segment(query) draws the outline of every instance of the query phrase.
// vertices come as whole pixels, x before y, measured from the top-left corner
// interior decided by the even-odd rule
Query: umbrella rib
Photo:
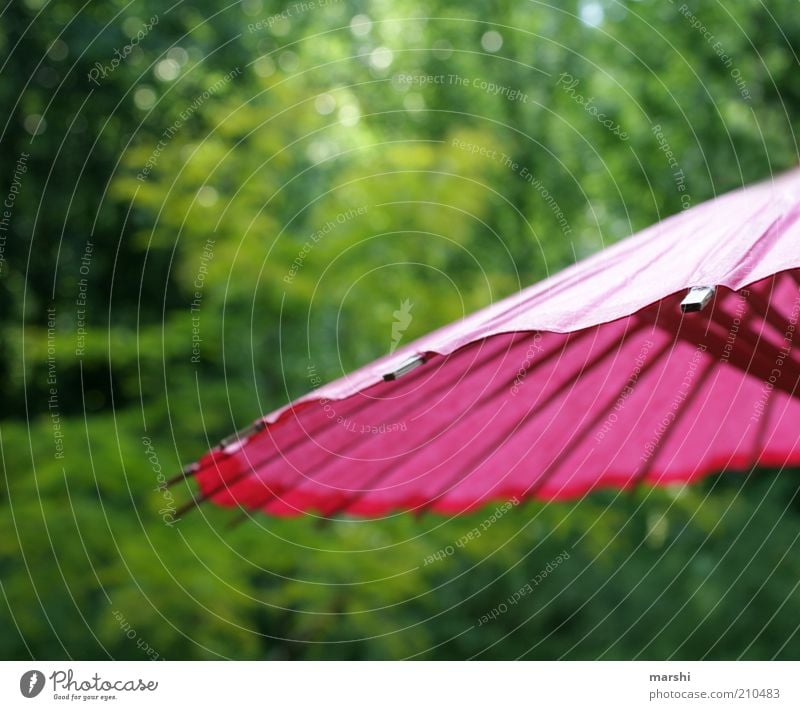
[[[754,315],[761,316],[763,320],[773,326],[775,332],[784,337],[786,332],[787,324],[788,319],[779,313],[772,302],[772,295],[777,281],[777,277],[772,277],[770,285],[770,297],[768,298],[763,294],[755,290],[751,290],[749,295],[746,300],[757,307],[760,311]]]
[[[372,486],[379,482],[393,467],[395,463],[391,462],[382,468],[367,481],[365,485]],[[504,377],[488,396],[481,400],[480,408],[488,401],[493,400],[496,396],[507,388],[508,385]],[[292,485],[285,485],[277,493],[269,495],[252,506],[252,508],[260,508],[269,503],[276,498],[283,492],[291,489]],[[430,399],[431,395],[435,396],[452,385],[452,379],[448,379],[437,385],[433,393],[425,392],[425,398]],[[561,346],[556,346],[538,361],[536,366],[541,366],[562,350]],[[354,501],[348,500],[324,514],[328,516],[339,514]],[[531,331],[516,344],[520,349],[533,337],[538,333]],[[471,374],[476,374],[492,361],[490,356],[482,360]],[[414,400],[401,412],[401,416],[415,408],[418,402]],[[580,340],[587,335],[589,331],[581,331],[575,338]],[[364,491],[360,491],[351,497],[356,501]],[[358,442],[346,450],[350,451],[363,442]],[[463,371],[458,374],[459,378],[464,376]]]
[[[699,321],[693,316],[686,316],[679,319],[676,336],[691,344],[706,343],[712,348],[710,352],[717,357],[723,356],[727,342],[727,336],[718,332],[723,325],[714,320]],[[727,362],[745,374],[769,380],[775,362],[768,359],[762,348],[751,341],[752,348],[746,348],[742,342],[748,340],[747,336],[736,339],[731,348]],[[791,396],[796,396],[794,392],[797,387],[792,388],[786,383],[782,382],[782,378],[778,378],[774,386],[782,390]],[[772,345],[763,340],[757,342]]]
[[[587,368],[590,369],[603,359],[615,349],[619,347],[619,340],[610,342],[595,358],[592,362],[586,363],[576,372],[547,397],[544,403],[538,403],[538,407],[545,406],[562,392],[564,388],[570,384],[570,380]],[[470,414],[483,409],[493,402],[498,395],[507,390],[508,385],[504,378],[489,396],[482,398]],[[343,513],[363,496],[369,490],[361,490],[339,504],[331,511],[326,513],[327,516]],[[366,485],[371,486],[376,485],[388,475],[396,466],[395,462],[390,462],[371,477]],[[628,333],[635,333],[645,324],[637,319],[634,326]],[[548,362],[554,354],[562,351],[562,347],[557,347],[546,356]],[[581,338],[589,334],[591,330],[578,331]],[[535,364],[538,368],[545,364],[545,360],[541,359]],[[408,462],[417,452],[409,456],[404,463]],[[418,510],[425,512],[425,506]]]
[[[743,340],[749,340],[749,344],[753,346],[755,351],[756,346],[759,341],[753,342],[753,338],[754,334],[750,331],[746,331],[743,337]],[[732,320],[728,314],[720,309],[719,308],[718,312],[729,324],[732,323]],[[689,329],[689,330],[694,332],[695,334],[699,334],[697,324],[692,324]],[[718,345],[721,341],[717,334],[712,334],[713,338],[714,336]],[[382,476],[383,470],[376,475],[376,477],[379,481]],[[681,320],[681,325],[686,326],[689,322]],[[551,355],[557,351],[556,347],[549,355]],[[334,511],[338,512],[341,505]],[[489,396],[489,397],[496,395],[496,392]],[[759,354],[763,360],[763,356],[760,352]],[[708,335],[707,330],[703,335]],[[344,503],[345,506],[349,505],[349,503]],[[526,373],[529,369],[531,368],[526,368]],[[581,332],[587,332],[586,330]],[[262,465],[261,463],[256,465]],[[370,479],[371,481],[374,479]]]
[[[795,384],[793,386],[782,376],[777,378],[774,387],[781,390],[792,397],[797,398],[797,381],[800,376],[800,365],[787,357],[781,359],[781,351],[770,342],[762,338],[754,343],[751,338],[746,335],[741,339],[753,349],[742,347],[738,339],[732,348],[731,355],[728,361],[745,374],[752,377],[757,377],[764,381],[771,381],[774,370],[778,361],[782,359],[785,369],[780,369],[781,375],[785,372],[792,378]]]
[[[737,333],[736,340],[733,344],[732,350],[737,349],[737,343],[741,340],[751,348],[738,348],[739,353],[745,355],[752,352],[752,358],[758,358],[763,361],[775,362],[782,351],[770,341],[763,337],[762,333],[754,331],[752,327],[742,324]],[[731,333],[737,327],[734,318],[728,313],[720,309],[717,315],[717,322]],[[800,374],[800,364],[787,355],[784,362],[793,365],[793,374]],[[783,330],[779,332],[783,335],[785,331],[785,323]],[[768,322],[762,319],[762,323]]]
[[[680,416],[699,394],[708,377],[714,372],[715,361],[709,359],[700,375],[695,381],[692,389],[682,401],[674,417],[669,424],[665,432],[655,444],[652,452],[641,471],[636,472],[631,487],[635,490],[642,485],[652,469],[654,461],[664,445],[674,432],[674,427]]]
[[[771,415],[774,404],[775,397],[774,388],[768,390],[766,394],[766,399],[758,426],[755,442],[755,457],[757,461],[760,457],[763,451],[764,443],[767,433],[769,420]]]
[[[308,433],[313,437],[325,431],[329,425],[329,420],[324,420],[317,425],[313,431],[307,432],[304,429],[299,433],[298,438],[288,442],[282,453],[288,454],[304,442]],[[201,466],[196,463],[186,466],[183,471],[168,481],[168,485],[172,485],[186,478],[194,477],[212,467],[215,461],[210,461],[207,465]],[[382,385],[386,391],[383,392],[383,396],[390,396],[403,387],[407,386],[413,377],[404,377],[402,381],[396,380],[386,382]],[[348,418],[359,414],[361,410],[368,406],[373,400],[368,397],[361,397],[353,405],[352,409],[345,412]],[[482,368],[492,360],[496,354],[494,349],[489,349],[482,359],[472,366]],[[254,433],[258,435],[264,436],[266,431],[271,434],[272,425],[268,425]],[[273,458],[277,457],[277,453],[267,458],[256,463],[255,466],[260,466],[268,462]],[[534,330],[529,332],[524,335],[535,335]],[[299,411],[296,411],[292,413],[298,418]],[[211,451],[221,452],[219,447]],[[443,384],[443,389],[448,384],[446,380]],[[222,451],[226,458],[230,455]],[[491,336],[483,341],[492,340]],[[346,403],[347,399],[339,401]],[[308,404],[313,404],[313,402],[308,402]],[[246,429],[252,429],[252,426]],[[550,357],[551,353],[546,356]],[[522,333],[525,331],[518,331]]]
[[[800,373],[800,362],[793,355],[788,316],[779,310],[773,297],[776,286],[783,279],[791,279],[800,286],[800,269],[789,269],[755,284],[746,298],[749,318],[744,318],[742,310],[731,312],[735,291],[727,292],[707,314],[682,317],[670,310],[671,299],[662,299],[627,319],[621,340],[603,346],[599,355],[589,355],[583,364],[540,402],[536,402],[515,424],[512,431],[503,433],[468,459],[467,464],[418,510],[423,512],[431,508],[491,459],[508,438],[523,431],[542,407],[548,406],[570,388],[576,387],[578,378],[597,367],[616,348],[622,348],[627,338],[647,324],[675,333],[676,337],[690,344],[702,344],[707,347],[706,364],[663,435],[658,441],[642,472],[635,471],[633,486],[637,485],[651,474],[654,463],[666,441],[673,435],[679,417],[696,397],[717,363],[729,364],[752,378],[772,382],[762,422],[755,437],[756,448],[761,447],[768,428],[768,416],[774,404],[773,388],[795,397]],[[245,509],[261,509],[286,492],[301,488],[305,482],[326,486],[326,458],[319,459],[320,476],[305,475],[286,459],[304,444],[331,430],[331,420],[323,419],[306,431],[303,425],[305,407],[292,406],[291,411],[299,432],[285,431],[283,447],[277,443],[274,428],[262,419],[240,436],[241,445],[236,451],[212,450],[205,464],[196,463],[187,467],[169,484],[216,469],[219,483],[205,493],[195,497],[177,511],[177,516],[255,476],[281,459],[296,472],[271,487],[267,484],[268,498],[239,506]],[[474,341],[443,357],[432,376],[427,368],[395,382],[383,384],[378,398],[365,395],[370,386],[338,401],[341,415],[349,418],[363,414],[378,400],[389,410],[394,404],[385,402],[409,388],[417,388],[421,394],[407,393],[413,395],[404,405],[379,418],[384,423],[413,414],[423,400],[437,397],[496,363],[497,355],[506,348],[506,357],[521,350],[538,331],[516,331],[526,335],[517,341],[503,342],[499,348],[485,347],[493,335]],[[468,421],[494,403],[508,385],[503,374],[504,359],[495,369],[498,384],[484,388],[456,419],[434,434],[434,439],[446,434],[464,418]],[[523,494],[540,491],[558,470],[569,450],[585,439],[593,424],[607,413],[601,410],[569,437],[567,442]],[[323,514],[329,516],[347,511],[396,469],[397,463],[388,463],[359,485],[362,489],[346,497]],[[566,339],[556,339],[553,347],[524,367],[524,373],[538,372],[569,345],[575,348],[575,342],[598,332],[599,326],[566,333]],[[355,437],[343,440],[338,455],[347,457],[376,439]],[[250,444],[268,436],[267,454],[251,465],[247,462]],[[419,377],[435,377],[439,369],[448,370],[439,382],[427,389]],[[401,466],[405,466],[425,448],[415,444],[413,449],[401,456]],[[224,473],[219,465],[238,453],[237,460],[230,462],[231,473]],[[477,343],[486,348],[484,356],[478,360],[471,348]],[[460,453],[459,449],[434,466],[434,470]],[[454,366],[461,353],[467,362],[465,367]],[[311,456],[328,448],[318,443]],[[785,344],[779,345],[774,336],[782,336]],[[641,370],[650,369],[656,361],[650,361]],[[663,305],[668,306],[660,324]],[[523,306],[520,302],[512,311],[516,312]],[[310,409],[315,400],[305,400]]]
[[[456,486],[475,472],[479,466],[486,462],[504,441],[512,434],[518,435],[523,431],[522,427],[529,423],[538,412],[532,407],[514,428],[512,432],[495,439],[467,464],[468,474],[458,475],[451,479],[425,505],[420,507],[417,512],[420,515],[430,509]],[[612,352],[615,347],[620,348],[626,337],[636,333],[645,326],[645,322],[638,318],[633,320],[634,326],[617,342],[613,342],[591,361],[582,365],[578,372],[571,375],[553,392],[542,403],[535,403],[539,410],[546,407],[570,385],[575,386],[578,378],[590,372]],[[653,358],[641,368],[640,377],[656,362],[658,358]],[[564,449],[547,467],[546,472],[556,464]],[[572,443],[575,438],[574,434],[565,446]],[[525,490],[526,496],[530,490],[532,486]],[[619,397],[618,392],[611,401]],[[541,484],[545,483],[547,479],[542,479]],[[605,415],[604,409],[599,415]],[[629,382],[630,376],[624,382]],[[588,431],[588,425],[583,428]],[[594,420],[588,424],[595,424]],[[478,463],[472,464],[479,459]]]
[[[632,327],[627,329],[621,340],[613,340],[589,361],[585,362],[541,402],[534,403],[539,408],[546,407],[566,390],[570,385],[574,386],[576,378],[589,372],[615,350],[620,348],[625,339],[637,333],[647,324],[645,320],[638,318],[631,318]],[[234,486],[245,478],[255,474],[255,469],[271,461],[277,454],[273,454],[265,460],[250,467],[251,470],[243,471],[232,480],[224,482],[212,490],[186,504],[185,509],[191,509],[221,492]],[[257,503],[246,506],[250,509],[261,508],[276,499],[283,493],[295,487],[292,483],[288,483],[275,490],[269,490],[266,496]],[[466,478],[469,474],[452,479],[432,499],[429,503],[417,510],[420,514],[434,505],[438,498],[445,494],[461,479]],[[507,383],[503,379],[488,397],[484,397],[473,411],[481,410],[494,401],[495,397],[507,388]],[[325,515],[330,516],[344,512],[367,492],[362,490],[355,494]],[[367,485],[374,486],[393,470],[396,464],[390,461],[371,477]],[[468,464],[480,458],[487,458],[501,441],[503,436],[495,440]],[[535,415],[536,411],[531,409],[515,428],[515,432]],[[563,349],[556,347],[547,356],[547,360]],[[580,336],[588,335],[592,331],[588,329],[579,332]],[[648,363],[647,369],[658,360],[655,358]],[[541,359],[536,366],[542,366],[545,361]],[[183,514],[184,510],[180,509],[176,515]]]
[[[219,484],[216,488],[194,499],[196,506],[229,488],[234,486],[250,476],[257,475],[256,470],[262,468],[279,458],[284,458],[306,440],[301,436],[293,441],[283,450],[275,451],[237,474],[232,478]],[[502,350],[502,348],[490,349],[483,359],[478,361],[475,370],[479,371],[492,362],[497,350]],[[251,508],[261,507],[285,491],[290,490],[294,487],[292,483],[287,483],[276,493],[272,494],[262,503],[254,504]],[[414,408],[419,400],[412,400],[407,406],[391,416],[401,417]],[[437,384],[433,394],[437,394],[452,385],[452,379],[447,379]],[[515,346],[522,347],[530,337],[535,337],[535,332],[526,333]],[[327,428],[329,421],[323,421],[311,435],[315,436]],[[346,453],[365,441],[361,440],[351,443],[352,444],[341,452]],[[557,346],[541,360],[548,360],[560,350]],[[351,415],[360,412],[362,407],[347,413]],[[427,391],[424,397],[429,399],[432,393]],[[187,509],[194,507],[191,500],[187,505]],[[364,406],[369,403],[371,399],[363,399]],[[504,383],[497,388],[502,391]],[[405,385],[410,381],[406,378]]]
[[[603,419],[607,414],[609,406],[621,396],[630,380],[630,375],[621,389],[616,392],[606,407],[598,411],[596,415],[568,440],[555,459],[548,464],[539,480],[534,482],[524,491],[523,495],[527,496],[531,495],[535,496],[547,483],[553,476],[564,458],[567,449],[571,450],[575,448],[578,442],[582,441]],[[654,357],[641,367],[639,375],[639,380],[660,362],[660,357],[670,348],[671,344],[668,340],[659,348]]]
[[[701,386],[714,370],[715,360],[709,360],[703,372],[696,382],[693,391],[680,405],[680,411],[684,410],[688,403],[694,399],[701,390]],[[693,334],[700,335],[699,324],[692,319],[680,318],[677,337]],[[563,452],[555,460],[548,465],[545,476],[540,481],[534,482],[523,495],[528,495],[531,489],[535,491],[540,490],[547,482],[563,456]],[[711,339],[718,345],[725,342],[724,338],[720,338],[719,334],[710,330],[715,323],[711,320],[708,331],[703,330],[701,334]],[[672,431],[675,420],[674,419],[668,431],[659,441],[656,450],[648,461],[652,462],[655,456],[661,448]],[[584,426],[581,431],[570,439],[568,443],[573,446],[591,430],[591,426]],[[648,475],[651,466],[647,467],[643,473],[638,475],[634,485],[636,485]],[[763,354],[754,350],[751,360],[758,358],[763,362],[764,358]],[[599,422],[606,412],[602,410],[594,419]],[[743,340],[750,340],[750,344],[755,346],[752,340],[752,333],[748,333],[751,337]],[[755,374],[749,369],[745,369],[746,374]],[[444,495],[448,491],[438,494],[437,499]],[[732,321],[727,313],[724,313],[724,317]],[[733,363],[739,367],[738,362]]]
[[[562,462],[567,448],[571,450],[593,429],[598,425],[607,414],[609,406],[621,396],[633,375],[629,375],[624,384],[615,394],[605,408],[599,410],[597,414],[569,439],[553,461],[548,464],[540,480],[534,482],[524,491],[523,495],[535,494],[544,487],[554,474],[557,466]],[[660,361],[660,357],[669,349],[672,344],[668,341],[663,344],[652,358],[640,368],[639,381]]]
[[[196,462],[185,467],[182,471],[167,482],[168,487],[185,479],[195,477],[213,467],[217,462],[218,458],[213,458],[207,464],[201,465]],[[263,418],[238,432],[240,433],[249,432],[248,436],[242,437],[241,441],[243,446],[252,440],[264,434],[271,426],[265,423],[263,427],[256,427],[257,424],[264,422]],[[370,400],[363,398],[353,403],[353,410],[348,412],[348,415],[353,415],[358,413]],[[221,442],[207,453],[217,454],[227,459],[231,454],[226,452]],[[326,422],[322,422],[319,429],[324,428]],[[297,411],[293,410],[291,413],[297,416]]]

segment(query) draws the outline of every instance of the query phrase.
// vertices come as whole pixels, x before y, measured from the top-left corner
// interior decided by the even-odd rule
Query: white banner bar
[[[96,707],[201,708],[290,707],[332,710],[400,710],[438,708],[461,710],[488,710],[492,708],[632,708],[742,708],[800,708],[800,662],[360,662],[119,662],[7,662],[0,664],[0,708]]]

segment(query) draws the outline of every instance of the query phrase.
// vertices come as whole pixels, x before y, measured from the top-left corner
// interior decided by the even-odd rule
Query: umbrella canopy
[[[800,170],[771,181],[733,192],[671,217],[523,291],[426,336],[263,417],[247,430],[231,437],[184,471],[200,485],[196,500],[284,516],[301,514],[379,516],[404,509],[459,514],[494,499],[567,499],[600,487],[683,483],[720,470],[800,464],[800,401],[796,395],[800,373],[800,357],[794,345],[800,308]]]

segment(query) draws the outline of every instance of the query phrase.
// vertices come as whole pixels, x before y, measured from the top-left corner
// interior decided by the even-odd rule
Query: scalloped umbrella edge
[[[272,412],[222,442],[172,481],[195,478],[200,490],[180,513],[206,500],[219,505],[283,516],[301,515],[378,517],[405,511],[461,514],[494,500],[560,500],[578,497],[598,488],[683,484],[717,471],[800,465],[797,427],[800,362],[793,345],[800,304],[800,171],[796,170],[772,180],[732,192],[671,217],[509,297],[411,343]]]

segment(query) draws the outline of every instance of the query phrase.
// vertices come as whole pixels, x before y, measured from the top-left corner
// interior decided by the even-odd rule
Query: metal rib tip
[[[238,431],[221,440],[217,446],[218,449],[223,449],[235,443],[249,439],[253,435],[261,431],[266,428],[266,423],[260,419],[241,430]]]
[[[393,381],[422,365],[425,361],[425,357],[422,355],[414,355],[404,361],[394,370],[383,375],[383,381]]]
[[[714,286],[702,286],[691,288],[681,303],[680,308],[683,313],[702,311],[710,302],[714,295],[716,290]]]

